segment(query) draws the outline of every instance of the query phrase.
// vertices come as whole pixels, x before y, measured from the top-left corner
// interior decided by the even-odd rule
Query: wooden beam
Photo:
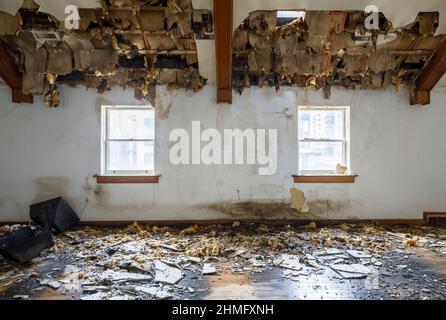
[[[415,82],[415,86],[411,95],[411,105],[419,104],[424,105],[430,104],[430,93],[431,91],[443,76],[446,72],[446,37],[443,42],[441,47],[435,52],[433,56],[430,60],[427,65],[421,72],[417,78]]]
[[[28,95],[23,93],[21,88],[19,89],[11,89],[12,93],[12,102],[17,103],[31,103],[31,105],[34,101],[33,100],[33,95],[29,94]]]
[[[232,45],[233,23],[233,0],[214,0],[215,39],[216,59],[217,93],[217,103],[232,103]]]
[[[12,101],[16,103],[23,103],[21,102],[29,103],[33,103],[33,95],[27,95],[22,92],[22,76],[16,67],[13,59],[4,48],[0,45],[0,76],[11,89],[12,91]]]

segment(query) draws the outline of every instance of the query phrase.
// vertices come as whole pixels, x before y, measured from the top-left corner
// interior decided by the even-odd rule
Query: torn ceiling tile
[[[94,49],[92,50],[79,50],[74,52],[74,63],[75,69],[79,70],[85,70],[89,69],[103,74],[112,72],[116,66],[118,61],[119,56],[116,50],[110,49]]]
[[[380,12],[379,29],[371,30],[367,29],[365,23],[367,16],[363,11],[297,11],[293,18],[276,18],[281,12],[274,10],[269,11],[261,10],[251,13],[234,32],[233,45],[233,85],[236,91],[241,93],[243,89],[252,85],[268,85],[279,90],[281,86],[291,86],[325,88],[327,93],[332,86],[340,86],[353,89],[384,88],[392,84],[396,86],[410,86],[429,60],[445,39],[443,35],[434,36],[439,24],[439,12],[420,12],[413,23],[395,29],[392,23]]]
[[[423,35],[434,35],[439,25],[439,12],[426,12],[424,13],[419,13],[416,20],[415,24],[418,25],[418,29],[420,34]]]
[[[148,11],[142,10],[139,15],[140,17],[140,22],[141,30],[145,32],[152,32],[161,31],[165,29],[165,23],[166,19],[164,11]]]
[[[72,52],[70,48],[65,44],[60,44],[55,46],[49,45],[48,44],[46,48],[48,56],[48,61],[47,72],[51,74],[56,74],[65,75],[71,73],[73,70],[73,65],[72,60],[73,62]]]
[[[0,11],[0,36],[5,35],[14,35],[19,31],[21,24],[21,20],[20,15],[16,14],[14,16],[4,12]]]
[[[199,73],[199,62],[195,37],[213,30],[212,14],[209,10],[193,8],[190,0],[175,0],[161,1],[101,0],[102,7],[97,9],[99,2],[95,0],[60,1],[49,8],[48,1],[26,0],[16,16],[0,11],[0,42],[15,61],[19,71],[23,73],[23,92],[34,94],[45,94],[45,104],[56,107],[59,103],[57,84],[77,85],[82,84],[88,87],[94,87],[101,93],[115,86],[134,88],[137,97],[152,101],[153,89],[158,84],[167,84],[172,87],[198,90],[205,85],[206,81]],[[71,29],[65,25],[63,10],[67,4],[78,5],[80,21],[77,29]]]
[[[174,40],[168,35],[162,35],[154,34],[156,35],[149,34],[151,35],[146,35],[146,38],[150,49],[163,51],[166,50],[173,50],[176,46]]]
[[[182,37],[189,37],[192,31],[192,16],[191,12],[179,12],[181,13],[172,14],[167,17],[167,27],[170,32],[171,30],[175,28]]]

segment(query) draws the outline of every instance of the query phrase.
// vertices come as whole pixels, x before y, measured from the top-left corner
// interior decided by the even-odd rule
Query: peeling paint
[[[303,191],[293,188],[294,189],[290,189],[291,197],[291,203],[290,207],[296,210],[301,213],[308,213],[310,210],[306,201],[305,195]]]
[[[172,96],[170,96],[170,100],[167,106],[165,108],[163,105],[163,100],[161,96],[157,94],[155,100],[155,105],[156,113],[157,117],[161,120],[167,120],[168,118],[172,108],[173,102]],[[172,93],[169,94],[172,95]]]

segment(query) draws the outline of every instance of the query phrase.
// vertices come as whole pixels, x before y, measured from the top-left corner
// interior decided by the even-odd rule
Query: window
[[[155,170],[154,163],[155,116],[154,108],[141,106],[102,106],[102,174],[107,175],[153,175]]]
[[[338,174],[337,170],[338,164],[347,168],[347,173],[349,173],[349,107],[300,107],[298,111],[298,127],[299,149],[299,172],[302,174],[328,174]]]

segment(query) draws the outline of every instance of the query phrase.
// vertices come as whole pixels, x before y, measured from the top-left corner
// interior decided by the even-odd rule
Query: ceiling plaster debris
[[[386,294],[378,297],[397,299],[405,298],[418,299],[426,297],[430,299],[441,299],[445,295],[444,276],[440,266],[446,252],[446,229],[423,226],[382,226],[370,223],[351,223],[328,227],[324,227],[313,222],[308,225],[269,225],[235,221],[232,225],[190,226],[145,226],[135,223],[124,228],[76,228],[54,236],[55,246],[46,250],[28,264],[14,263],[0,257],[0,299],[33,299],[45,297],[45,292],[62,299],[100,300],[125,299],[201,299],[217,288],[215,281],[219,278],[227,286],[228,275],[241,277],[243,282],[255,280],[260,285],[265,277],[269,288],[271,279],[292,287],[293,292],[306,291],[305,286],[311,284],[312,297],[319,298],[328,291],[325,286],[338,288],[330,298],[340,298],[337,294],[341,291],[358,292],[355,287],[364,288],[364,281]],[[424,259],[422,264],[414,264],[415,258],[420,252],[436,259],[428,270]],[[12,232],[22,226],[2,226],[0,230],[0,235]],[[315,284],[323,282],[325,288],[316,288]],[[442,273],[433,273],[436,268]]]
[[[397,89],[401,86],[410,86],[431,57],[435,50],[439,48],[445,37],[444,35],[435,35],[439,22],[439,12],[420,12],[414,22],[404,27],[396,28],[380,12],[379,29],[370,30],[365,27],[366,14],[362,11],[300,11],[297,18],[284,18],[276,11],[255,11],[235,30],[233,40],[233,87],[240,93],[247,87],[252,85],[261,87],[266,86],[275,87],[278,92],[281,86],[311,87],[318,89],[323,88],[328,100],[332,86],[339,86],[351,89],[379,89],[394,85]]]
[[[45,104],[50,107],[58,107],[60,100],[57,85],[62,84],[73,86],[82,84],[89,88],[96,88],[100,94],[116,86],[135,88],[136,98],[154,102],[156,85],[166,85],[172,88],[185,88],[197,91],[205,85],[206,79],[200,76],[195,38],[201,38],[213,32],[212,13],[208,10],[194,10],[190,0],[103,0],[101,8],[79,8],[79,29],[71,30],[65,28],[65,24],[49,14],[39,11],[39,5],[32,1],[26,1],[15,16],[0,11],[0,45],[4,46],[15,61],[18,69],[23,75],[23,84],[22,89],[25,94],[44,95]]]

